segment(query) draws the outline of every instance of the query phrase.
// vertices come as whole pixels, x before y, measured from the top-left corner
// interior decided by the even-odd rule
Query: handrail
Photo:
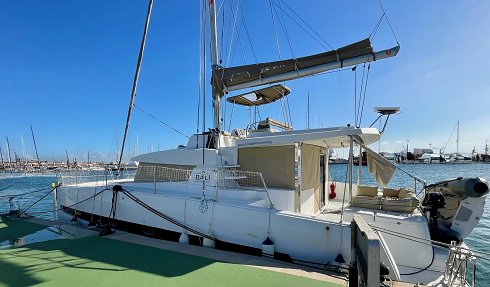
[[[264,179],[261,173],[252,171],[221,169],[203,169],[197,168],[191,169],[181,169],[156,165],[146,165],[138,167],[136,174],[122,174],[116,177],[113,173],[106,171],[102,174],[97,172],[76,171],[65,173],[61,172],[57,175],[59,183],[66,185],[77,185],[106,180],[106,185],[113,180],[129,179],[138,182],[153,183],[153,194],[158,193],[158,183],[184,183],[187,185],[197,185],[202,186],[203,182],[205,189],[213,191],[214,201],[218,201],[220,190],[247,190],[266,193],[269,208],[274,209],[274,205],[269,193]]]

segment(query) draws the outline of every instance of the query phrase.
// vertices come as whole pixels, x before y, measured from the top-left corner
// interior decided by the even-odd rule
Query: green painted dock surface
[[[110,237],[90,236],[72,239],[57,239],[34,243],[15,239],[44,230],[47,226],[19,220],[14,220],[0,217],[0,286],[18,287],[23,286],[172,286],[300,286],[343,286],[338,284],[232,263],[162,249],[118,240]]]

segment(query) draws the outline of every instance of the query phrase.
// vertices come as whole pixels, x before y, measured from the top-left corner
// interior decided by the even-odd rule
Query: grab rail
[[[185,169],[145,164],[147,165],[140,165],[136,173],[130,173],[126,172],[118,175],[112,171],[97,172],[77,171],[65,173],[61,172],[57,174],[58,182],[63,185],[72,185],[77,186],[87,183],[105,181],[105,184],[114,180],[123,180],[125,179],[143,183],[153,183],[153,193],[157,193],[159,183],[185,183],[185,189],[187,190],[188,186],[202,187],[204,189],[212,190],[214,195],[213,201],[219,200],[220,191],[225,190],[229,191],[236,190],[262,192],[266,193],[266,199],[270,208],[274,209],[274,205],[272,201],[265,182],[260,172],[245,171],[233,169],[201,169],[197,168],[191,169]]]

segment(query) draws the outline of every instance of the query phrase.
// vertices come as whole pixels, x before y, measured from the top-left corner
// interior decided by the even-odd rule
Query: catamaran
[[[351,126],[295,130],[289,124],[268,118],[254,125],[228,131],[222,127],[220,103],[225,93],[258,87],[255,91],[238,94],[227,99],[231,103],[248,107],[268,105],[288,96],[291,91],[282,82],[341,68],[394,57],[399,53],[400,46],[374,52],[369,38],[332,51],[315,55],[287,60],[233,67],[221,67],[219,59],[215,1],[208,0],[211,45],[213,118],[213,129],[191,136],[187,144],[176,149],[147,153],[131,158],[139,164],[135,176],[130,178],[60,174],[55,196],[56,203],[66,214],[83,219],[154,236],[211,247],[244,251],[317,267],[349,262],[351,258],[351,222],[354,216],[361,216],[379,235],[382,245],[381,262],[389,268],[389,279],[428,284],[441,284],[446,267],[451,243],[464,249],[464,240],[477,225],[483,212],[488,185],[483,178],[456,178],[429,185],[414,176],[414,188],[387,188],[388,184],[396,169],[395,165],[367,147],[378,141],[383,131],[370,127]],[[348,181],[344,182],[332,182],[329,178],[329,149],[349,147]],[[354,149],[366,151],[368,170],[374,175],[378,186],[369,186],[361,182],[362,166],[357,167],[357,181],[354,181]],[[388,116],[397,112],[398,108],[378,109],[379,114]],[[423,193],[416,197],[417,183]]]

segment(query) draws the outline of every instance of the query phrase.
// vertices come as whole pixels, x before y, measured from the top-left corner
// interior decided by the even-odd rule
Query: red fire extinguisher
[[[331,185],[330,183],[330,188],[329,199],[335,199],[336,195],[335,191],[336,183],[332,181]]]

